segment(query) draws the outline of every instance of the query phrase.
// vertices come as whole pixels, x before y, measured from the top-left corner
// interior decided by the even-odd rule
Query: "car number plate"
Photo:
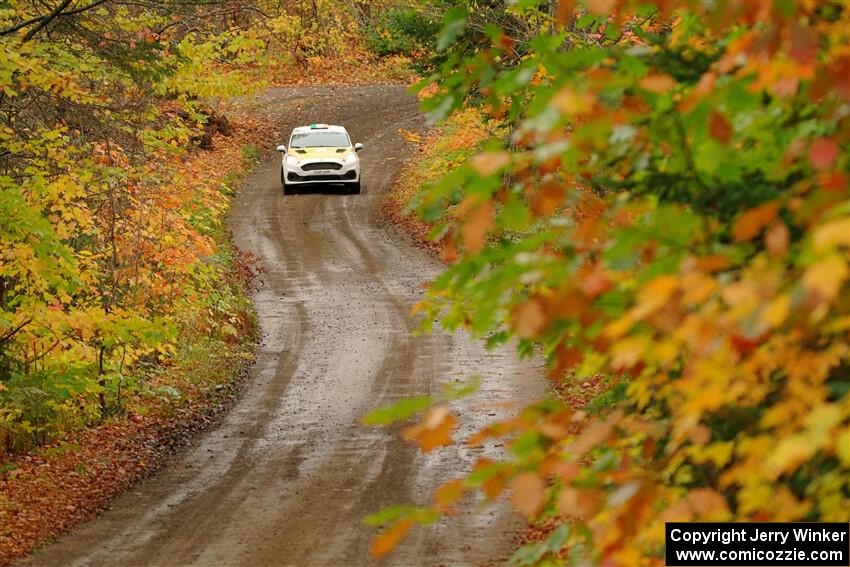
[[[333,170],[315,170],[313,173],[316,175],[328,175],[333,174]]]

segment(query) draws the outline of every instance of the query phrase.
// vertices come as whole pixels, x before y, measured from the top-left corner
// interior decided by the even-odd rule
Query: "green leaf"
[[[450,401],[466,397],[473,394],[479,389],[481,380],[479,376],[473,376],[467,380],[454,383],[449,382],[442,385],[444,397]]]
[[[429,407],[433,403],[433,399],[429,396],[422,396],[418,397],[406,398],[393,404],[378,408],[369,412],[363,419],[364,423],[368,425],[387,425],[397,421],[401,421],[405,420]]]
[[[463,33],[466,27],[467,19],[467,11],[463,8],[457,7],[448,11],[444,17],[443,22],[443,28],[437,41],[436,48],[438,51],[442,51],[457,40]]]

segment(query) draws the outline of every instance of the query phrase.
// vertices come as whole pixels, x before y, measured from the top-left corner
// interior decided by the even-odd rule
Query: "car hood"
[[[354,151],[350,148],[318,147],[313,147],[311,148],[299,148],[291,150],[290,155],[300,160],[322,158],[327,158],[344,159]],[[344,151],[337,151],[339,150],[346,150]]]

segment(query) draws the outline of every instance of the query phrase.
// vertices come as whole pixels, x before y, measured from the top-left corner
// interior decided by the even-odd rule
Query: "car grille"
[[[288,172],[287,179],[290,181],[338,181],[352,180],[356,178],[356,172],[352,170],[340,175],[322,175],[300,176],[293,172]]]
[[[316,162],[312,163],[309,163],[302,166],[301,169],[305,171],[322,170],[338,170],[342,168],[342,164],[331,162]]]

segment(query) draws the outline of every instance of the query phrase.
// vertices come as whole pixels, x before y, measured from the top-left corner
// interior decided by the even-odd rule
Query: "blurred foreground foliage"
[[[481,460],[467,478],[446,480],[430,507],[399,508],[393,516],[372,519],[391,526],[376,539],[374,554],[385,554],[414,523],[451,513],[464,493],[480,491],[491,501],[509,488],[513,504],[530,519],[550,526],[549,538],[518,550],[515,564],[662,565],[665,521],[850,521],[850,201],[848,195],[850,96],[850,10],[845,2],[537,2],[517,2],[457,2],[444,13],[434,74],[419,84],[424,107],[437,122],[476,107],[495,134],[476,143],[476,155],[447,169],[412,200],[411,206],[430,224],[449,265],[417,307],[426,330],[436,320],[449,329],[465,328],[494,347],[516,342],[523,354],[543,353],[556,384],[604,379],[609,389],[584,409],[557,399],[543,400],[463,441],[470,444],[507,443],[508,457],[502,462]],[[446,400],[436,402],[405,435],[426,450],[451,442],[456,419]]]

